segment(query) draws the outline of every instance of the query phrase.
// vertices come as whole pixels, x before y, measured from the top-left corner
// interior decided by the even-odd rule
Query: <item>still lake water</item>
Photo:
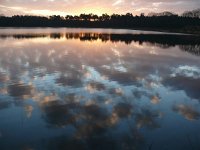
[[[200,37],[196,36],[127,30],[95,29],[54,29],[48,28],[24,29],[0,28],[0,150],[89,150],[200,150]]]

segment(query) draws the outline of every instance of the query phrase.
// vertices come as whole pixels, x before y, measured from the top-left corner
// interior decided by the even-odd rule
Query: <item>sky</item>
[[[147,14],[151,12],[171,11],[179,14],[187,10],[191,10],[196,9],[200,7],[200,0],[0,0],[0,13],[7,16],[18,15],[40,15],[44,16],[55,15],[59,15],[63,16],[68,15],[78,15],[82,13],[87,13],[85,14],[91,13],[95,14],[100,15],[104,13],[111,14],[115,13],[122,14],[129,12],[135,15],[139,15],[141,13]]]

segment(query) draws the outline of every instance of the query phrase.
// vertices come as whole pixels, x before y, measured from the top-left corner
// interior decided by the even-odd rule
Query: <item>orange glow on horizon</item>
[[[110,0],[112,1],[103,0],[99,1],[95,0],[27,0],[0,0],[0,14],[7,16],[18,15],[40,15],[45,16],[58,15],[63,16],[70,15],[91,14],[89,13],[95,14],[99,16],[106,13],[110,15],[114,13],[117,14],[122,14],[131,13],[134,15],[139,15],[143,13],[147,14],[153,12],[157,13],[165,11],[168,11],[180,14],[184,12],[184,11],[188,11],[193,10],[199,8],[200,0],[183,1],[177,0],[171,1],[173,0],[155,0],[151,1],[143,0]],[[178,8],[175,6],[179,6]]]

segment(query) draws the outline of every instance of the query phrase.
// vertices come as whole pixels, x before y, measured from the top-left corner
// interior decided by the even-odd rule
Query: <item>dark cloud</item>
[[[119,103],[115,106],[114,107],[113,113],[115,114],[120,118],[124,118],[130,116],[132,112],[132,105],[127,103]]]
[[[46,103],[43,103],[41,106],[43,113],[43,117],[47,122],[49,125],[55,127],[59,127],[74,123],[76,121],[76,117],[69,111],[72,109],[77,109],[80,107],[74,103],[63,103],[62,101],[56,100],[54,100]]]
[[[167,86],[172,87],[172,89],[179,90],[184,90],[187,95],[193,99],[197,99],[200,100],[200,91],[199,93],[200,85],[200,78],[194,79],[196,78],[181,76],[178,76],[174,77],[170,77],[163,80],[163,84]]]
[[[60,76],[57,80],[56,78],[56,83],[58,83],[60,85],[65,86],[69,86],[78,87],[82,86],[82,82],[80,77],[78,76],[64,77],[66,76]]]
[[[99,71],[104,75],[110,79],[110,80],[118,82],[119,84],[126,85],[130,85],[141,86],[141,84],[139,80],[138,81],[138,77],[140,77],[138,73],[136,72],[121,72],[117,70],[112,70],[101,68],[100,69]]]
[[[89,92],[102,91],[106,89],[105,85],[101,83],[97,82],[90,82],[89,85],[88,83],[86,87]]]
[[[136,123],[138,128],[147,127],[145,128],[152,129],[159,128],[160,126],[158,122],[157,121],[158,118],[161,117],[161,113],[157,111],[153,111],[149,109],[145,109],[147,108],[143,109],[142,108],[141,112],[136,114]]]
[[[11,103],[10,101],[1,101],[0,99],[0,110],[3,109],[9,108],[8,107],[12,104]]]
[[[123,94],[123,90],[120,88],[113,88],[109,90],[109,94],[113,95],[114,96],[122,96]]]
[[[27,97],[27,98],[29,97],[30,98],[32,94],[33,87],[30,85],[26,85],[22,83],[18,83],[10,85],[8,87],[8,92],[10,96],[18,98],[23,98]]]

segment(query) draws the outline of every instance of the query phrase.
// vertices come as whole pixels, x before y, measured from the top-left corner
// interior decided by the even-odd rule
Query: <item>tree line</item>
[[[182,15],[178,15],[172,12],[151,13],[146,16],[142,13],[138,16],[134,16],[134,15],[130,13],[124,14],[111,14],[113,15],[103,14],[100,16],[93,14],[83,14],[72,16],[73,15],[68,15],[64,17],[59,15],[55,15],[47,17],[41,16],[19,15],[15,15],[11,17],[5,16],[0,16],[0,27],[74,27],[97,28],[117,28],[140,29],[153,29],[158,30],[173,31],[193,33],[200,33],[200,9],[192,11],[184,12]]]

